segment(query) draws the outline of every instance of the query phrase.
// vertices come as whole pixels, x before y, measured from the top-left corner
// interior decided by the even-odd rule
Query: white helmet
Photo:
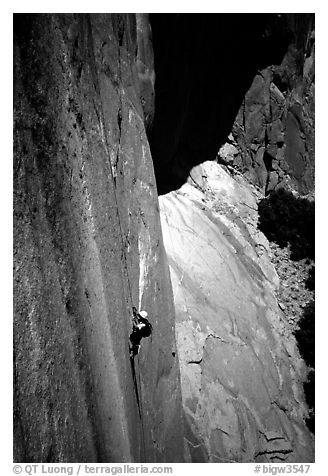
[[[140,311],[139,313],[140,317],[145,318],[149,317],[148,316],[148,313],[145,311]]]

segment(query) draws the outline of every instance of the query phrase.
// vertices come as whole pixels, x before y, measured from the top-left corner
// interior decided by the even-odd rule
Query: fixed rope
[[[122,224],[119,210],[118,201],[116,190],[116,185],[114,173],[109,152],[109,146],[104,126],[105,122],[102,101],[100,100],[101,107],[100,108],[100,118],[97,119],[101,121],[100,127],[103,133],[104,141],[108,159],[110,172],[114,190],[114,196],[121,239],[121,243],[124,262],[124,270],[125,280],[127,283],[128,291],[130,302],[130,309],[129,313],[131,316],[131,311],[133,307],[133,299],[131,283],[130,281],[128,264],[125,249],[126,244],[123,237],[124,236]],[[139,359],[137,363],[137,369],[135,369],[134,358],[130,358],[133,380],[135,388],[136,399],[138,408],[141,425],[141,459],[145,460],[145,437],[142,410],[142,395]],[[117,154],[117,159],[119,159],[121,148],[121,133],[122,111],[122,93],[120,88],[119,95],[119,102],[120,104],[118,112],[118,125],[120,130]],[[99,79],[97,74],[98,90],[100,91]],[[96,113],[98,116],[96,106],[94,103]],[[120,58],[119,60],[119,68],[120,66]],[[137,373],[138,378],[135,377]]]

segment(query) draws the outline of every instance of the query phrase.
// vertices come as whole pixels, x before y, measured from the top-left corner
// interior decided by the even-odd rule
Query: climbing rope
[[[139,352],[137,355],[137,365],[135,366],[134,356],[130,356],[130,360],[134,384],[139,416],[140,420],[141,430],[141,462],[145,462],[145,432],[144,428],[142,406],[143,408],[142,399],[142,393],[140,369]],[[122,251],[124,260],[125,268],[126,281],[128,285],[128,289],[130,300],[130,309],[134,309],[133,304],[133,300],[132,289],[130,280],[129,275],[129,269],[125,249],[125,243],[123,237],[123,230],[119,210],[115,183],[114,186],[114,191],[115,201],[117,212],[118,221],[120,229],[121,240],[122,246]],[[112,177],[113,179],[113,174],[112,165],[110,161],[110,166]],[[120,144],[119,142],[118,155],[120,150]],[[135,317],[133,314],[133,318]],[[133,322],[133,326],[135,325]]]
[[[128,291],[130,300],[130,304],[129,308],[133,310],[133,300],[132,289],[129,275],[129,271],[125,249],[125,243],[123,238],[124,234],[120,215],[116,190],[116,183],[115,183],[113,167],[111,161],[109,151],[109,146],[106,135],[102,126],[104,139],[109,165],[110,172],[114,189],[114,196],[121,239],[121,243],[124,262],[124,273],[128,287]],[[133,380],[134,381],[136,397],[141,427],[141,460],[145,460],[145,436],[142,412],[142,394],[140,370],[139,359],[139,355],[138,353],[137,365],[137,369],[135,368],[134,357],[130,358]],[[119,157],[121,144],[121,124],[119,124],[120,131],[120,135],[117,153],[117,157]],[[104,113],[101,102],[100,112],[102,124],[104,124]],[[119,94],[120,96],[120,112],[122,109],[122,101],[121,90]],[[139,378],[135,378],[137,374]],[[122,119],[120,116],[120,123]]]
[[[145,434],[143,418],[142,419],[143,411],[142,390],[141,384],[140,367],[139,354],[138,352],[137,359],[138,372],[137,372],[139,380],[138,383],[140,394],[139,406],[140,414],[141,430],[142,434],[141,443],[142,441],[141,450],[141,458],[142,462],[146,462],[145,459]]]

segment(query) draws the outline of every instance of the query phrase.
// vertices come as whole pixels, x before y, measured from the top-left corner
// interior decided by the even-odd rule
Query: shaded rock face
[[[14,457],[16,461],[40,462],[109,461],[183,461],[180,382],[174,332],[174,312],[170,279],[162,241],[157,195],[153,170],[145,129],[153,114],[153,69],[149,26],[146,18],[129,15],[14,15],[14,140]],[[132,305],[147,310],[153,327],[153,337],[144,340],[135,365],[135,382],[129,359]]]
[[[314,151],[314,15],[310,14],[246,14],[199,14],[152,14],[150,18],[153,30],[156,82],[156,113],[150,137],[150,143],[155,169],[158,188],[160,194],[177,189],[185,182],[192,167],[207,160],[214,160],[221,146],[232,145],[236,148],[235,154],[219,151],[220,160],[231,162],[255,184],[269,192],[279,186],[290,185],[304,194],[313,189],[314,177],[313,169]]]
[[[227,168],[212,162],[207,162],[191,170],[190,180],[179,190],[160,197],[161,216],[164,241],[169,260],[176,311],[176,332],[181,373],[182,394],[185,416],[186,459],[193,462],[308,462],[313,461],[313,447],[312,436],[304,423],[308,413],[302,385],[307,375],[305,363],[300,357],[292,331],[284,319],[275,295],[280,281],[270,260],[268,241],[257,228],[257,202],[261,194],[240,175],[231,176]]]

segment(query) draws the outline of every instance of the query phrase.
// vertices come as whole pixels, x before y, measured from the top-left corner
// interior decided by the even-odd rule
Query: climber
[[[145,311],[140,311],[139,314],[134,306],[133,309],[133,329],[130,335],[130,358],[134,358],[134,356],[138,354],[140,347],[140,343],[142,338],[151,336],[152,330],[152,326],[148,319],[148,313]]]

